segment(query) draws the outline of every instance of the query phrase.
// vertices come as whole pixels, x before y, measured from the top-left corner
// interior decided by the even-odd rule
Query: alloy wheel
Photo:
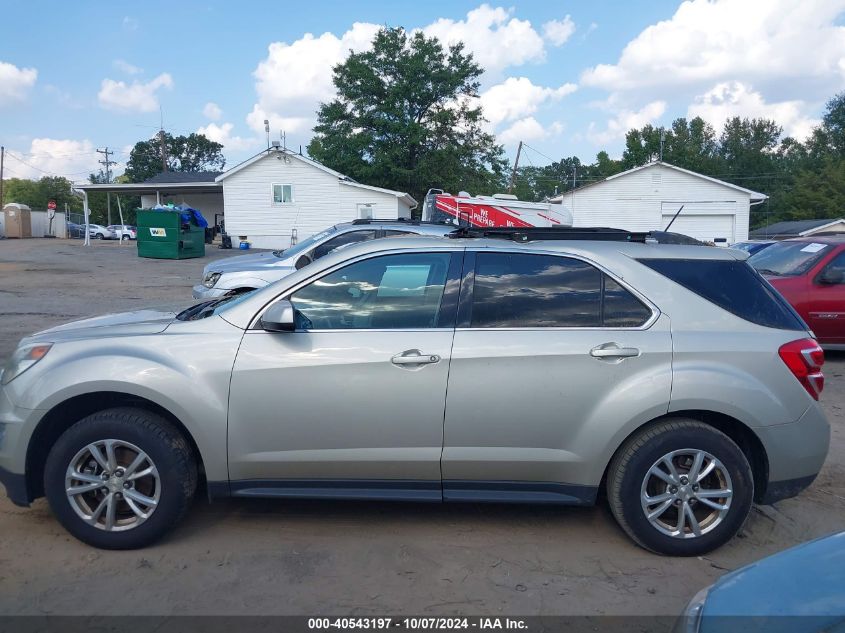
[[[705,451],[697,449],[679,449],[666,454],[656,461],[647,472],[641,486],[641,504],[643,512],[652,526],[662,533],[675,538],[697,538],[713,530],[724,520],[730,509],[733,492],[731,479],[727,469],[716,457]]]
[[[65,490],[69,503],[79,517],[92,526],[110,532],[126,531],[137,527],[150,518],[159,503],[161,492],[161,483],[158,471],[151,458],[135,444],[115,439],[105,439],[88,444],[75,455],[68,466],[65,477]]]

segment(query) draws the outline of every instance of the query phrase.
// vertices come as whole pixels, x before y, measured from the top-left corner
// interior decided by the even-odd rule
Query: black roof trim
[[[662,231],[634,232],[622,229],[603,227],[570,227],[555,226],[551,227],[461,227],[446,236],[453,238],[491,238],[522,242],[529,242],[539,240],[575,240],[644,243],[649,242],[656,243],[707,246],[698,240],[682,234]]]

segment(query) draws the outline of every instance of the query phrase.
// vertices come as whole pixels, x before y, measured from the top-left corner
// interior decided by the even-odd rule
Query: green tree
[[[476,100],[482,70],[460,44],[445,48],[436,38],[428,38],[419,32],[409,35],[403,28],[384,28],[378,32],[369,51],[350,54],[347,60],[333,69],[333,80],[337,93],[334,100],[320,105],[314,138],[308,147],[309,154],[317,160],[362,182],[407,191],[420,201],[429,187],[438,187],[452,191],[467,190],[476,193],[491,193],[503,183],[506,164],[501,147],[483,127],[484,119]]]
[[[60,212],[64,210],[66,202],[71,211],[81,210],[81,202],[72,190],[72,183],[64,177],[50,176],[45,176],[38,180],[15,178],[4,180],[4,203],[16,202],[28,205],[32,210],[45,210],[49,201],[53,200],[57,203],[57,207]]]
[[[201,134],[193,133],[187,136],[176,136],[163,132],[148,140],[137,142],[131,151],[124,175],[128,178],[128,182],[142,182],[163,171],[162,144],[162,135],[165,148],[167,171],[186,172],[222,170],[225,166],[225,159],[222,153],[223,145],[213,141]]]

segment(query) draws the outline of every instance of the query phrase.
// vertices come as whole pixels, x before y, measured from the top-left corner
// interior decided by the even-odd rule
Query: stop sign
[[[55,210],[57,207],[55,200],[50,200],[47,205],[47,208],[50,210]]]

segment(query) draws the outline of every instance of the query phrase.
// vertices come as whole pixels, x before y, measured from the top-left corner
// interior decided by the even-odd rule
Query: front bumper
[[[223,289],[214,287],[208,288],[202,284],[199,284],[192,287],[192,295],[194,299],[205,300],[211,300],[219,298],[231,291],[228,289]]]
[[[830,427],[819,404],[814,402],[797,422],[766,427],[758,427],[754,429],[764,446],[768,459],[769,473],[767,486],[758,502],[768,504],[787,498],[795,496],[811,484],[821,469],[828,454],[830,439]]]

